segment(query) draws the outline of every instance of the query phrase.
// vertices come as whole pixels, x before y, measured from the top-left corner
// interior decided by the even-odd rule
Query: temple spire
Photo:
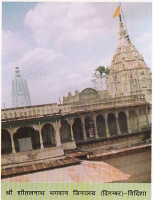
[[[151,91],[151,78],[150,69],[149,69],[141,55],[130,40],[128,34],[124,18],[123,11],[122,14],[119,11],[112,16],[119,16],[119,37],[117,47],[113,57],[112,62],[110,67],[109,80],[109,91],[111,96],[115,97],[124,95],[127,96],[133,94],[137,95],[138,94],[145,94],[147,101],[150,101],[151,97],[149,91]],[[122,19],[124,20],[124,25],[122,20]]]
[[[21,77],[20,71],[18,66],[16,64],[15,69],[15,77],[12,82],[12,99],[13,107],[20,107],[27,106],[31,106],[31,103],[30,96],[26,80]]]

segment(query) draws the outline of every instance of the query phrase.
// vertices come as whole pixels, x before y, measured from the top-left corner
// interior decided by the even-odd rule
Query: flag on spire
[[[114,18],[115,17],[120,15],[121,14],[120,11],[120,6],[118,6],[115,12],[112,17]]]

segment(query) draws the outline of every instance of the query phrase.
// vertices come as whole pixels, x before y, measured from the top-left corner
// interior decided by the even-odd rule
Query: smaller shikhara
[[[15,77],[12,82],[12,104],[14,108],[17,107],[31,106],[31,103],[30,96],[26,80],[22,78],[20,74],[19,67],[15,67]]]

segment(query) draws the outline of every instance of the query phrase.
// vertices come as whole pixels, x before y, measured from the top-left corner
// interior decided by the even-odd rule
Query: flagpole
[[[127,34],[128,41],[129,39],[130,41],[127,28],[126,23],[124,17],[123,10],[120,2],[119,2],[121,9],[121,10],[123,17],[124,22]],[[137,81],[138,86],[136,87],[139,87],[140,93],[141,94],[142,94],[141,87],[139,81]],[[136,72],[137,78],[138,80],[138,74]],[[132,87],[133,83],[132,84],[132,86],[130,83],[131,88]],[[132,95],[132,91],[131,89],[131,93]],[[131,74],[131,69],[130,72]],[[130,82],[131,82],[131,81],[130,80]]]
[[[120,5],[123,18],[126,30],[128,39],[129,39],[128,31],[127,28],[126,23],[124,17],[123,11],[120,1],[119,3]]]

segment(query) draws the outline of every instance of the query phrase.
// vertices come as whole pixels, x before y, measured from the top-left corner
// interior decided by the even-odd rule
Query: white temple
[[[14,108],[16,107],[31,106],[31,103],[30,96],[26,80],[21,77],[20,72],[18,67],[15,67],[16,71],[15,69],[15,77],[13,81],[12,82],[12,103]]]
[[[123,24],[122,21],[121,16],[120,14],[119,35],[119,36],[117,48],[113,57],[112,62],[110,67],[109,80],[109,94],[113,97],[126,96],[140,94],[145,94],[146,100],[151,103],[151,93],[152,93],[151,89],[151,85],[152,79],[151,81],[152,74],[151,76],[151,71],[146,64],[143,58],[132,43],[127,34]]]
[[[30,98],[26,82],[20,75],[18,67],[16,67],[16,74],[12,84],[12,90],[13,106],[18,108],[2,109],[2,116],[1,135],[2,141],[1,150],[2,154],[1,161],[2,168],[1,173],[1,178],[36,172],[42,170],[54,171],[55,167],[63,167],[67,165],[77,164],[82,165],[82,160],[87,159],[96,161],[103,161],[104,164],[108,163],[125,173],[130,177],[126,182],[132,183],[151,183],[151,114],[152,110],[151,97],[151,71],[147,66],[143,58],[136,49],[128,37],[119,12],[115,12],[115,16],[119,15],[120,19],[119,32],[119,41],[110,66],[109,76],[104,78],[105,74],[98,78],[97,90],[89,87],[80,92],[76,90],[73,96],[70,91],[67,96],[63,98],[63,104],[56,103],[32,106],[26,106],[30,104]],[[93,168],[89,169],[90,174],[96,177],[97,181],[101,182],[100,173],[105,173],[104,167],[97,169],[97,174],[93,173]],[[108,89],[104,88],[106,82],[101,82],[107,78]],[[73,178],[76,177],[76,181],[81,182],[76,175],[71,174]],[[107,178],[104,182],[109,182]],[[113,169],[108,168],[109,172]],[[125,182],[120,180],[116,182]],[[95,164],[93,165],[95,170]]]
[[[119,19],[120,19],[119,28],[119,36],[117,48],[114,54],[111,64],[110,68],[110,72],[108,76],[104,73],[101,78],[100,74],[92,80],[93,84],[93,88],[98,91],[107,91],[110,97],[116,97],[128,96],[132,95],[145,94],[146,101],[150,103],[151,103],[152,89],[152,73],[151,71],[146,64],[143,58],[132,43],[127,34],[127,31],[125,30],[120,14]]]

